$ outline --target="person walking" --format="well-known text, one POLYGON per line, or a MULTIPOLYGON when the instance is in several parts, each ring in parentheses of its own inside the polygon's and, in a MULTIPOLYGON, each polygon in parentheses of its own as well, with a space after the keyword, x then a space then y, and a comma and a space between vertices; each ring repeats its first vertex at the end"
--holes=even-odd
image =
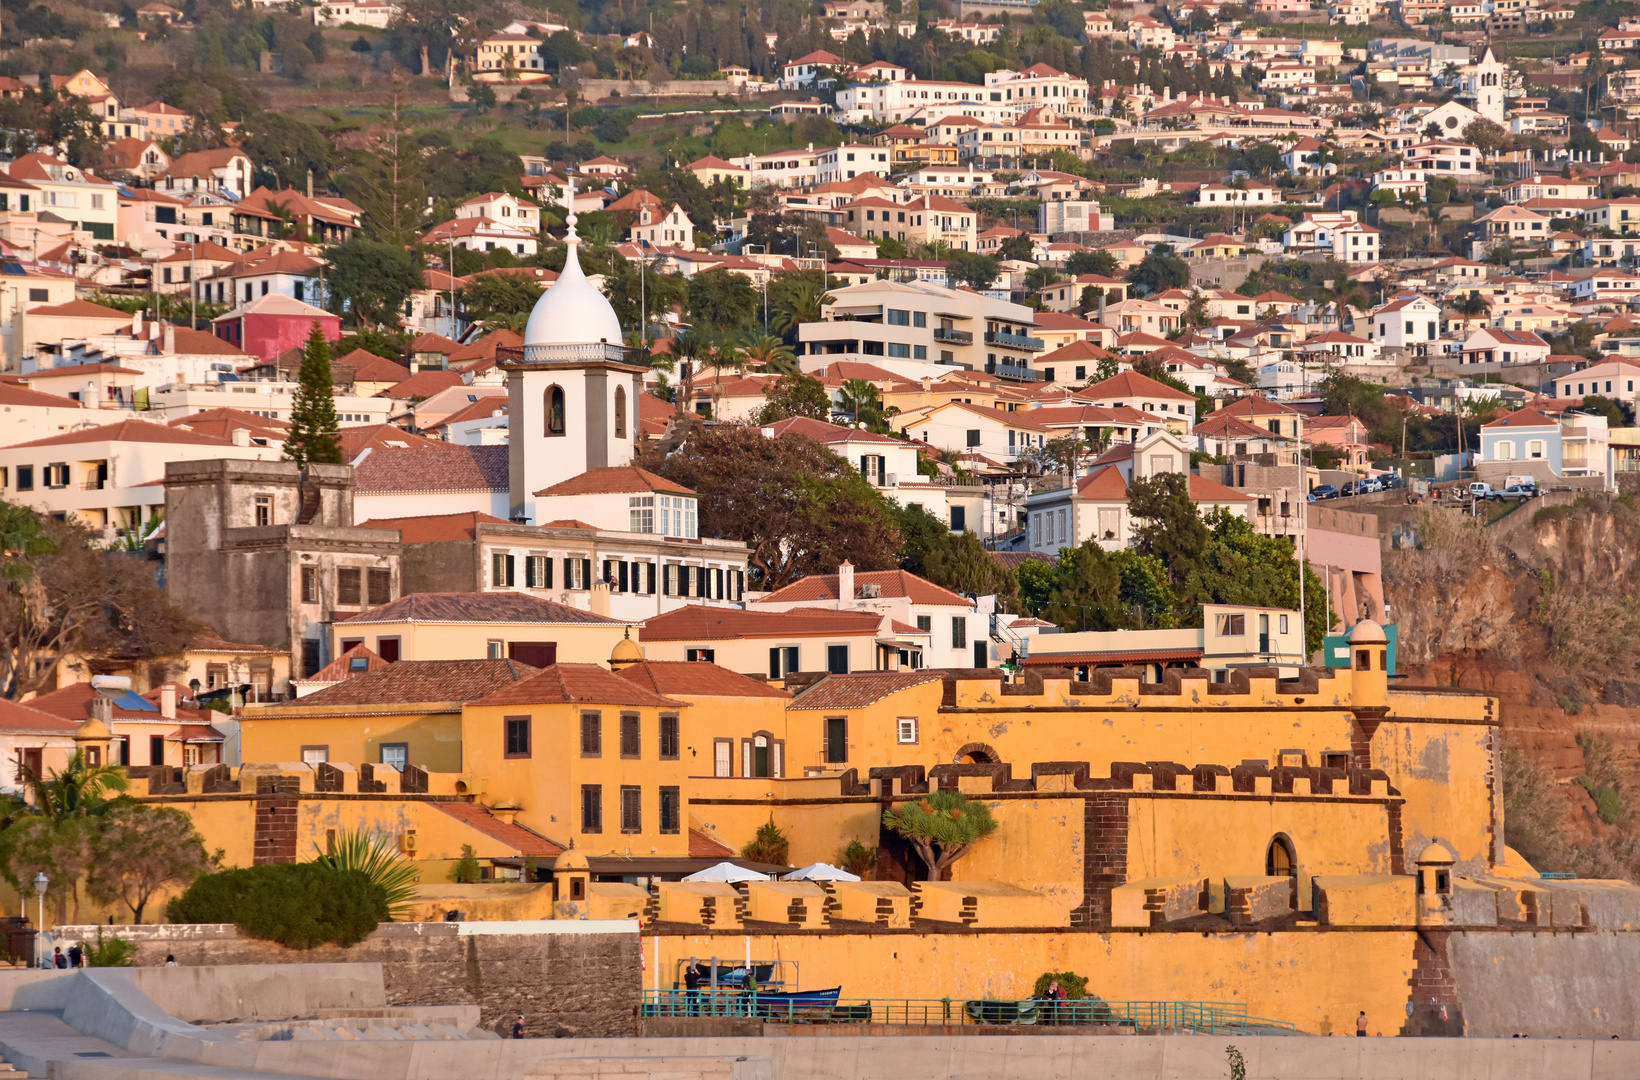
POLYGON ((1357 1037, 1367 1037, 1368 1019, 1364 1010, 1359 1013, 1356 1023, 1356 1033, 1357 1037))
POLYGON ((52 960, 53 966, 58 969, 67 969, 69 966, 68 958, 63 954, 61 947, 55 947, 54 954, 52 960))
POLYGON ((512 1027, 512 1039, 525 1039, 525 1017, 519 1014, 512 1027))
POLYGON ((78 969, 84 966, 84 954, 80 945, 77 943, 70 947, 67 954, 69 961, 69 968, 78 969))
POLYGON ((701 974, 696 960, 692 957, 684 974, 684 983, 686 991, 686 1015, 691 1016, 698 1015, 699 997, 699 989, 701 981, 701 974))

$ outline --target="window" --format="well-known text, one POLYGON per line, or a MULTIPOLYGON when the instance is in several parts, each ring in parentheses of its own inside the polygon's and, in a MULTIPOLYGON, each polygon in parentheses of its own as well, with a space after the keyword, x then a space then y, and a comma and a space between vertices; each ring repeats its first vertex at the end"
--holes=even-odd
POLYGON ((300 581, 301 598, 303 602, 315 604, 318 600, 317 569, 313 567, 302 567, 300 581))
POLYGON ((677 787, 660 787, 659 792, 659 831, 664 834, 678 834, 681 830, 681 790, 677 787))
POLYGON ((272 495, 257 495, 254 499, 254 518, 256 527, 263 527, 272 525, 273 503, 272 495))
POLYGON ((548 556, 538 556, 532 555, 525 558, 526 579, 526 587, 532 588, 545 589, 552 587, 553 570, 553 560, 548 556))
POLYGON ((926 328, 927 324, 927 313, 918 311, 912 313, 913 325, 919 328, 926 328))
POLYGON ((531 718, 527 716, 506 716, 504 720, 504 753, 506 758, 528 758, 531 754, 531 718))
POLYGON ((655 495, 648 496, 629 496, 629 531, 637 533, 654 533, 655 495))
POLYGON ((827 671, 832 674, 847 674, 849 670, 849 647, 845 644, 827 646, 827 671))
POLYGON ((391 601, 391 571, 384 568, 373 568, 368 571, 367 580, 369 592, 368 597, 368 603, 379 605, 391 601))
POLYGON ((593 758, 601 756, 602 745, 601 740, 601 714, 596 712, 583 712, 581 716, 581 731, 580 736, 581 756, 593 758))
POLYGON ((337 605, 356 606, 361 605, 362 593, 362 574, 358 568, 343 568, 337 570, 337 605))
POLYGON ((1218 636, 1225 637, 1245 636, 1245 614, 1219 614, 1216 619, 1217 631, 1218 636))
POLYGON ((596 834, 602 832, 602 793, 600 785, 583 785, 581 789, 581 832, 589 834, 596 834))
MULTIPOLYGON (((312 745, 300 747, 301 760, 305 764, 314 765, 328 761, 328 745, 312 745)), ((157 741, 160 737, 154 737, 157 741)))
POLYGON ((952 648, 965 648, 967 643, 967 633, 966 616, 953 616, 952 621, 952 648))
POLYGON ((1533 459, 1542 459, 1545 455, 1545 441, 1541 440, 1531 440, 1527 442, 1527 457, 1533 459))
POLYGON ((514 558, 511 554, 498 553, 492 553, 492 587, 511 587, 514 583, 514 558))
POLYGON ((400 648, 401 640, 397 637, 378 637, 376 652, 382 659, 390 663, 397 662, 400 658, 400 648))
POLYGON ((488 641, 486 646, 487 658, 493 660, 506 658, 505 642, 497 639, 492 639, 488 641))
POLYGON ((888 309, 886 315, 886 321, 888 325, 907 326, 910 324, 910 312, 905 310, 888 309))
POLYGON ((843 763, 848 760, 847 749, 847 717, 826 717, 825 722, 825 743, 824 748, 826 763, 843 763))
POLYGON ((1289 616, 1285 614, 1280 614, 1278 621, 1278 632, 1283 635, 1289 633, 1289 616))
POLYGON ((16 469, 16 491, 32 491, 34 487, 34 467, 29 465, 18 465, 16 469))
POLYGON ((981 432, 977 429, 968 429, 966 433, 966 446, 971 447, 978 447, 981 445, 980 436, 981 432))
POLYGON ((674 760, 680 757, 680 721, 677 715, 663 715, 659 718, 659 757, 664 760, 674 760))
POLYGON ((621 833, 638 833, 642 831, 641 808, 641 787, 624 785, 620 789, 621 833))
POLYGON ((545 435, 549 437, 563 436, 565 432, 565 395, 562 388, 555 385, 548 388, 544 394, 544 406, 545 412, 544 423, 545 435))
POLYGON ((686 650, 686 662, 701 662, 712 663, 715 659, 715 650, 708 648, 691 648, 686 650))
POLYGON ((620 718, 620 756, 624 759, 636 759, 641 757, 641 726, 640 715, 633 713, 621 713, 620 718))
POLYGON ((918 742, 918 720, 914 718, 908 718, 902 717, 897 720, 897 742, 901 744, 914 744, 918 742))
POLYGON ((925 633, 931 633, 932 616, 928 615, 918 615, 916 618, 916 624, 920 632, 925 633))
POLYGON ((788 647, 774 647, 769 650, 769 678, 778 679, 799 670, 799 647, 795 646, 788 647))
POLYGON ((614 402, 614 434, 616 438, 623 439, 627 438, 627 396, 625 388, 618 386, 615 391, 614 402))
POLYGON ((1285 835, 1279 835, 1272 840, 1267 853, 1266 869, 1268 877, 1296 877, 1296 859, 1291 842, 1285 835))
POLYGON ((714 743, 714 777, 732 777, 732 763, 733 745, 731 740, 725 739, 716 739, 714 743))

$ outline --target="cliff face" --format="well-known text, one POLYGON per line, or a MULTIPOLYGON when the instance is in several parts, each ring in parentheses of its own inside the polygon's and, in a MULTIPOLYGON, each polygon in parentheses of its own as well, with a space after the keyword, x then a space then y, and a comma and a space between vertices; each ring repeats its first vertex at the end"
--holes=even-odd
POLYGON ((1419 524, 1420 549, 1385 554, 1385 598, 1400 635, 1398 661, 1409 682, 1480 689, 1498 695, 1505 740, 1522 769, 1542 769, 1550 782, 1538 802, 1552 834, 1537 857, 1584 871, 1614 872, 1610 848, 1625 876, 1640 877, 1640 841, 1640 789, 1640 602, 1640 514, 1625 502, 1597 499, 1566 507, 1524 506, 1490 527, 1478 528, 1456 514, 1434 511, 1419 524), (1619 792, 1623 810, 1612 825, 1601 821, 1592 795, 1571 781, 1598 768, 1619 792), (1580 743, 1579 736, 1594 748, 1595 761, 1580 743))

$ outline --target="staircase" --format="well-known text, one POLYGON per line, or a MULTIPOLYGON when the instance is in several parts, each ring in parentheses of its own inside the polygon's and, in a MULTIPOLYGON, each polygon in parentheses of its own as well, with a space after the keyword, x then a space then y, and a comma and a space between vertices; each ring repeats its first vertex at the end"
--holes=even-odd
POLYGON ((304 482, 299 487, 301 499, 296 521, 300 525, 311 524, 319 515, 321 504, 321 495, 317 486, 311 486, 304 482))
POLYGON ((29 1075, 27 1072, 17 1069, 4 1059, 0 1059, 0 1080, 25 1080, 29 1075))

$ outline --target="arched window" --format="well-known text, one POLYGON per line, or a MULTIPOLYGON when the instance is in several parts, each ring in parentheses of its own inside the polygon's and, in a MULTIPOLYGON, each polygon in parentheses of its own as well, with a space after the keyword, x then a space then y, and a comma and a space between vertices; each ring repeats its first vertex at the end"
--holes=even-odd
POLYGON ((565 394, 561 387, 555 385, 548 388, 544 395, 545 425, 545 435, 549 437, 565 436, 565 394))
POLYGON ((1296 877, 1296 857, 1290 839, 1283 834, 1278 834, 1271 842, 1267 853, 1266 866, 1266 875, 1270 877, 1296 877))
POLYGON ((623 439, 627 437, 627 396, 624 387, 618 386, 615 391, 614 408, 614 437, 623 439))

